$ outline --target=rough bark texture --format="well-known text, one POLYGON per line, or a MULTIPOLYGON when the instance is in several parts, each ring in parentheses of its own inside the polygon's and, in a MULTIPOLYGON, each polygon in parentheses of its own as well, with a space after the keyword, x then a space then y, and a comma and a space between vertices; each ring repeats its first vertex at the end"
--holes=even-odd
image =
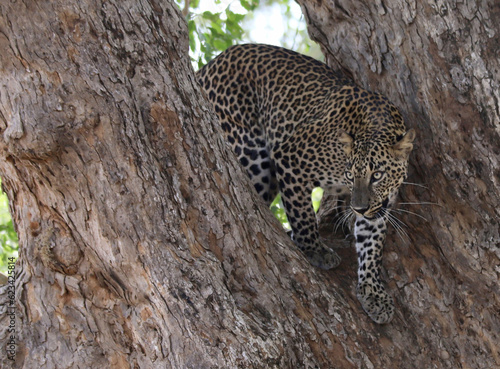
MULTIPOLYGON (((344 260, 339 270, 324 272, 312 268, 292 245, 252 190, 223 143, 213 115, 195 82, 187 53, 186 25, 175 4, 156 1, 78 1, 0 2, 0 171, 20 237, 21 253, 16 269, 16 361, 10 361, 4 348, 9 339, 7 315, 0 315, 1 365, 23 368, 314 368, 490 368, 500 365, 497 347, 499 326, 498 275, 498 195, 495 171, 498 113, 498 91, 484 92, 498 80, 498 61, 485 50, 498 34, 498 25, 485 21, 499 15, 486 4, 469 20, 469 41, 455 35, 456 50, 432 40, 444 37, 438 33, 425 38, 422 22, 439 22, 452 14, 428 18, 427 8, 411 7, 406 19, 387 7, 355 3, 303 3, 314 34, 321 35, 327 56, 352 53, 341 60, 360 82, 387 93, 407 114, 409 123, 420 130, 420 145, 414 157, 413 180, 425 182, 429 190, 407 189, 406 199, 440 203, 424 213, 430 222, 408 218, 410 242, 389 242, 385 260, 388 285, 398 303, 399 312, 391 325, 377 326, 364 314, 355 297, 355 256, 352 249, 341 250, 344 260), (464 93, 456 89, 448 69, 452 60, 470 82, 464 93), (461 62, 467 57, 467 47, 477 48, 468 65, 461 62), (386 47, 378 51, 379 33, 386 47), (471 46, 470 37, 480 37, 471 46), (392 29, 383 22, 394 21, 392 29)), ((456 10, 451 26, 463 29, 464 13, 456 10)), ((7 299, 6 287, 0 289, 2 306, 7 299)))
MULTIPOLYGON (((258 202, 234 160, 225 152, 225 145, 194 79, 188 55, 186 25, 175 4, 143 1, 78 2, 28 2, 0 5, 1 83, 0 113, 2 128, 0 169, 20 238, 20 257, 17 267, 17 357, 13 367, 34 368, 196 368, 251 367, 253 363, 315 360, 306 335, 286 336, 283 331, 303 330, 295 324, 293 310, 307 311, 295 292, 296 304, 289 301, 290 284, 298 278, 297 289, 310 288, 308 263, 294 261, 288 276, 278 273, 288 258, 298 258, 286 245, 278 227, 263 226, 271 218, 253 203, 258 202), (279 265, 267 257, 271 251, 279 265)), ((2 313, 2 364, 9 364, 4 347, 8 338, 6 318, 2 313)), ((319 284, 310 291, 319 296, 326 287, 319 284)))
MULTIPOLYGON (((389 239, 384 264, 387 271, 389 289, 394 291, 400 310, 401 322, 393 322, 391 329, 412 331, 407 337, 392 336, 390 347, 379 341, 380 354, 386 357, 399 350, 411 367, 489 368, 500 367, 500 300, 499 296, 500 256, 500 66, 500 3, 496 1, 315 1, 301 0, 301 4, 313 39, 320 43, 329 65, 349 73, 362 86, 385 94, 403 111, 409 126, 417 130, 417 142, 412 159, 413 164, 409 180, 426 186, 407 186, 401 196, 403 202, 431 202, 437 205, 401 205, 402 209, 418 213, 426 219, 407 213, 399 213, 399 218, 408 225, 409 240, 403 240, 395 234, 389 239)), ((375 367, 379 367, 382 359, 368 354, 375 367)))

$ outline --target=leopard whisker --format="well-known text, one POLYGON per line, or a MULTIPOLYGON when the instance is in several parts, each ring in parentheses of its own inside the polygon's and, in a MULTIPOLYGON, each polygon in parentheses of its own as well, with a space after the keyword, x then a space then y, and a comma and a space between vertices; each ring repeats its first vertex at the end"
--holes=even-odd
POLYGON ((336 221, 334 225, 334 232, 337 232, 338 228, 341 227, 345 219, 345 218, 349 216, 348 211, 349 210, 344 210, 337 215, 338 219, 336 221))
MULTIPOLYGON (((335 225, 341 221, 345 215, 345 214, 347 210, 341 210, 343 211, 339 211, 334 215, 335 225)), ((342 207, 340 207, 340 206, 338 207, 336 207, 332 210, 336 210, 342 207)))
POLYGON ((384 209, 387 216, 391 217, 394 220, 400 225, 408 228, 408 225, 398 218, 393 214, 392 215, 392 210, 394 209, 384 209))
POLYGON ((403 241, 409 241, 409 237, 407 233, 404 229, 403 226, 408 227, 406 224, 389 212, 391 211, 387 209, 383 209, 384 213, 386 217, 385 219, 393 226, 396 231, 398 235, 402 240, 403 241))
POLYGON ((402 212, 417 216, 418 217, 428 222, 429 222, 428 219, 421 215, 417 213, 403 209, 392 209, 392 211, 401 213, 402 212))
POLYGON ((347 201, 338 199, 335 201, 339 202, 344 203, 347 201))
POLYGON ((416 183, 408 182, 402 182, 402 184, 409 185, 411 185, 424 188, 427 189, 428 189, 428 187, 424 185, 416 183))
POLYGON ((393 226, 396 231, 396 232, 403 242, 404 241, 408 241, 409 239, 409 237, 406 231, 393 220, 389 218, 388 219, 389 223, 393 226))
POLYGON ((429 202, 401 202, 397 204, 400 205, 433 205, 437 206, 442 207, 442 205, 437 203, 429 202))
MULTIPOLYGON (((330 210, 333 211, 339 209, 343 207, 343 205, 340 205, 336 206, 330 210)), ((339 214, 338 212, 335 216, 336 217, 338 217, 338 213, 339 214)))
POLYGON ((355 216, 355 214, 351 211, 347 217, 344 221, 342 227, 349 226, 349 224, 355 216))
POLYGON ((353 213, 352 212, 350 208, 348 208, 339 213, 338 216, 340 217, 335 223, 334 232, 338 232, 336 231, 340 228, 338 227, 343 228, 345 224, 353 213))

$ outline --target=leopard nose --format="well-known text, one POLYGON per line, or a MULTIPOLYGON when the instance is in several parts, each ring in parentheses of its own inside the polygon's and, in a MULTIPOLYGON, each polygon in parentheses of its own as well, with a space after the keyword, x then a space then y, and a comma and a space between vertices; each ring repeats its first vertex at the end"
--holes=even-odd
POLYGON ((369 209, 369 207, 352 207, 353 210, 358 213, 362 215, 366 213, 369 209))

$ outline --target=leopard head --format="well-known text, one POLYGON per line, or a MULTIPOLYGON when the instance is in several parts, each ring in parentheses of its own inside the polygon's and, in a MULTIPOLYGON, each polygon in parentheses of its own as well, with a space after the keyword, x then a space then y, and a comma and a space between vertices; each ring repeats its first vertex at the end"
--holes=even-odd
POLYGON ((339 132, 338 138, 343 147, 346 157, 345 181, 351 192, 351 208, 356 215, 368 218, 373 218, 383 213, 384 209, 392 206, 400 186, 406 177, 409 155, 413 147, 413 142, 415 138, 415 131, 411 129, 404 134, 388 140, 386 134, 383 139, 377 139, 376 135, 371 136, 369 140, 354 137, 343 131, 339 132))

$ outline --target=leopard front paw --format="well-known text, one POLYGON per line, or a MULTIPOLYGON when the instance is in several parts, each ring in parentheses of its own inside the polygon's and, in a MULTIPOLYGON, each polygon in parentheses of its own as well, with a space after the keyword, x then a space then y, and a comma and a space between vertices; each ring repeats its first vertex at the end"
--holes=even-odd
POLYGON ((306 257, 313 266, 326 270, 331 269, 336 267, 340 264, 341 260, 340 256, 336 252, 329 248, 324 246, 322 246, 315 250, 309 251, 305 251, 304 253, 306 257))
POLYGON ((388 323, 392 320, 394 312, 394 302, 392 297, 388 294, 380 283, 365 283, 367 282, 357 285, 357 297, 361 304, 364 310, 372 320, 379 324, 384 324, 388 323))

